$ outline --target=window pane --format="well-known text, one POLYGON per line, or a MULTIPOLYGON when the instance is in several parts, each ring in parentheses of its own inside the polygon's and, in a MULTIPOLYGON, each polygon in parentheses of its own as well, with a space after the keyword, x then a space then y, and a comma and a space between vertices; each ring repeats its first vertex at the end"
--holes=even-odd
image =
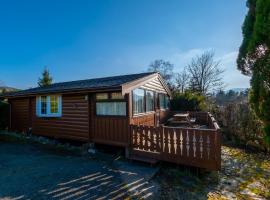
POLYGON ((147 113, 149 111, 153 111, 154 109, 154 93, 151 91, 146 91, 146 109, 147 113))
POLYGON ((142 89, 137 89, 133 90, 133 113, 136 114, 145 112, 144 105, 144 90, 142 89))
POLYGON ((161 109, 165 109, 165 95, 163 94, 159 94, 159 104, 161 109))
POLYGON ((165 105, 166 109, 169 108, 170 102, 169 97, 167 96, 165 96, 165 105))
POLYGON ((121 92, 114 92, 112 93, 111 94, 111 98, 114 99, 124 99, 124 95, 123 97, 121 92))
POLYGON ((41 96, 41 114, 47 114, 47 97, 45 96, 41 96))
POLYGON ((109 99, 108 98, 108 93, 97 93, 96 95, 96 99, 99 100, 109 99))
POLYGON ((96 105, 96 114, 99 115, 107 115, 122 116, 126 116, 126 102, 97 102, 96 105))
POLYGON ((58 113, 58 96, 50 96, 50 110, 51 114, 55 114, 58 113))

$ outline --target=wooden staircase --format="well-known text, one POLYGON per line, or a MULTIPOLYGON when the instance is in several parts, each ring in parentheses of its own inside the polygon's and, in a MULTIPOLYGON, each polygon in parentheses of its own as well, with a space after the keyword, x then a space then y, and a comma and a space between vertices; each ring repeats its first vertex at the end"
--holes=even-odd
POLYGON ((132 160, 138 161, 151 164, 152 165, 154 165, 158 163, 158 157, 160 153, 156 152, 147 151, 138 149, 132 149, 132 150, 129 156, 129 159, 132 160))

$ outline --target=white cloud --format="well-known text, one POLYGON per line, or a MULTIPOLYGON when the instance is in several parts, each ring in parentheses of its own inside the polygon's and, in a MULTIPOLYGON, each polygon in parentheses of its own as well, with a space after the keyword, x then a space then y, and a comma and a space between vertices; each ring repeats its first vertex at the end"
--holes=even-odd
POLYGON ((233 51, 219 57, 218 59, 219 61, 220 59, 222 68, 224 68, 225 72, 224 73, 224 82, 226 83, 226 87, 227 89, 234 88, 245 88, 249 87, 250 77, 242 75, 240 71, 237 68, 236 60, 237 58, 238 53, 237 51, 233 51))
POLYGON ((178 72, 182 70, 183 68, 189 64, 192 58, 203 53, 204 52, 211 49, 206 49, 194 48, 196 49, 191 49, 187 51, 183 52, 177 52, 173 54, 167 58, 169 61, 175 65, 175 71, 178 72))

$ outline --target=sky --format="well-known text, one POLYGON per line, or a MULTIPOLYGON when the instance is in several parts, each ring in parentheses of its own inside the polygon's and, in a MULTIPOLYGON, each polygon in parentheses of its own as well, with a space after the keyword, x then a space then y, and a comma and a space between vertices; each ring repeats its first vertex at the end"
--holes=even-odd
POLYGON ((21 89, 25 89, 37 86, 37 81, 46 65, 55 82, 68 81, 124 74, 145 72, 150 63, 156 59, 163 59, 174 64, 174 72, 179 72, 191 61, 192 57, 199 55, 208 50, 215 50, 215 59, 221 61, 221 67, 225 69, 224 80, 227 89, 232 88, 242 88, 249 87, 249 77, 244 76, 237 70, 236 61, 239 47, 242 41, 241 27, 247 11, 245 0, 191 0, 187 1, 181 0, 59 0, 23 0, 12 0, 8 1, 0 0, 0 79, 4 85, 21 89))

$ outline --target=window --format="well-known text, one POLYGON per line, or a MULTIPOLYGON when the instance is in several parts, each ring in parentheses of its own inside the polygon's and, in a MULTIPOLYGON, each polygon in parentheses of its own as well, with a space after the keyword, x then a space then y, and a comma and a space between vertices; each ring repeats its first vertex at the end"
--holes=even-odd
POLYGON ((97 102, 96 105, 96 114, 99 115, 104 115, 121 116, 126 116, 126 102, 97 102))
POLYGON ((58 97, 56 96, 50 96, 50 104, 51 102, 50 107, 50 112, 54 114, 57 113, 58 113, 58 97))
POLYGON ((154 92, 150 91, 147 91, 146 89, 146 112, 153 111, 154 111, 154 92))
POLYGON ((96 99, 99 100, 104 100, 109 99, 109 97, 108 93, 97 93, 96 95, 96 99))
POLYGON ((159 103, 160 109, 168 109, 169 107, 169 97, 167 95, 163 94, 159 94, 159 103))
POLYGON ((114 92, 112 93, 97 93, 96 96, 96 115, 103 116, 126 116, 126 102, 124 97, 121 92, 114 92))
POLYGON ((133 93, 133 114, 137 114, 145 112, 145 97, 144 99, 145 94, 143 89, 134 89, 132 95, 133 93))
POLYGON ((47 98, 48 97, 44 96, 39 97, 41 98, 41 114, 47 114, 47 98))
POLYGON ((111 93, 111 99, 124 99, 124 97, 121 92, 115 92, 111 93))
POLYGON ((48 96, 41 96, 37 97, 36 106, 36 112, 37 116, 44 117, 61 117, 61 96, 57 95, 52 95, 48 96))

